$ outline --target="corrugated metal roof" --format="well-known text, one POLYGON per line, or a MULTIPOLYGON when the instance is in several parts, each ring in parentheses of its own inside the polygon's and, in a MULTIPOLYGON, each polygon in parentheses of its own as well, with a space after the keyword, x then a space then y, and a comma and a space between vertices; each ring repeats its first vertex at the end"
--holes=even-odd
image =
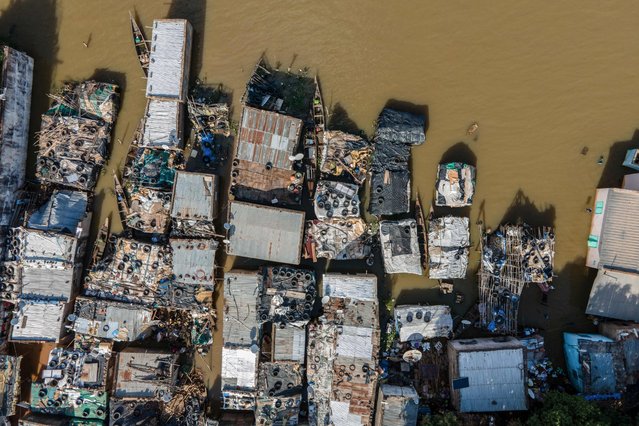
POLYGON ((42 266, 48 261, 48 267, 54 267, 54 262, 59 265, 55 267, 64 267, 73 263, 75 257, 76 241, 75 237, 59 234, 54 234, 43 231, 25 229, 21 228, 20 237, 21 238, 20 245, 21 247, 19 257, 26 264, 33 264, 42 266))
POLYGON ((300 119, 269 111, 260 110, 252 107, 244 106, 237 144, 237 158, 266 165, 269 161, 273 167, 284 169, 292 169, 292 163, 289 158, 296 150, 303 124, 300 119))
POLYGON ((231 388, 254 389, 257 383, 257 369, 259 350, 254 352, 249 348, 234 348, 222 347, 222 366, 221 373, 222 389, 231 388))
POLYGON ((79 224, 87 216, 87 211, 88 197, 86 193, 79 191, 61 190, 53 193, 47 202, 31 215, 28 221, 28 227, 34 229, 58 232, 65 232, 74 235, 79 224))
POLYGON ((230 203, 230 219, 231 229, 229 233, 229 239, 228 254, 256 259, 299 265, 302 244, 304 220, 305 216, 304 212, 289 210, 234 201, 230 203))
POLYGON ((410 305, 394 307, 394 315, 396 327, 399 328, 400 341, 405 342, 412 340, 416 340, 420 341, 424 338, 428 339, 438 337, 443 337, 448 338, 453 328, 453 323, 450 306, 444 305, 426 306, 410 305))
POLYGON ((75 313, 77 317, 73 324, 73 332, 116 341, 133 341, 142 338, 152 324, 152 310, 143 307, 129 304, 83 298, 77 298, 75 313))
POLYGON ((418 413, 419 401, 419 397, 413 386, 396 386, 383 383, 380 387, 378 399, 379 403, 378 408, 382 410, 381 417, 381 425, 386 426, 416 426, 418 413))
POLYGON ((145 147, 158 147, 167 146, 171 148, 177 148, 182 146, 183 139, 182 134, 182 127, 183 121, 182 117, 183 111, 183 104, 176 101, 170 101, 150 99, 147 104, 147 108, 145 116, 142 138, 138 145, 145 147))
POLYGON ((324 296, 339 298, 349 298, 357 300, 372 301, 377 301, 377 277, 374 275, 350 275, 335 273, 328 273, 323 276, 323 292, 324 296))
POLYGON ((185 219, 212 220, 216 217, 218 182, 217 176, 209 174, 198 173, 181 171, 177 171, 175 176, 172 201, 171 216, 175 218, 185 219))
POLYGON ((62 326, 64 319, 66 304, 62 302, 26 301, 21 301, 14 313, 14 317, 17 321, 17 324, 11 327, 11 340, 18 341, 41 341, 58 342, 62 332, 62 326))
POLYGON ((525 386, 525 365, 523 348, 507 348, 513 344, 506 341, 506 349, 480 350, 470 350, 457 353, 458 377, 468 377, 470 387, 459 389, 460 397, 459 412, 486 412, 527 410, 527 396, 525 386))
POLYGON ((218 244, 215 240, 211 239, 204 240, 184 239, 171 239, 170 243, 172 250, 172 263, 173 273, 176 277, 175 282, 179 284, 188 285, 205 285, 214 286, 215 255, 218 244))
POLYGON ((587 314, 617 319, 639 322, 639 274, 610 270, 604 268, 599 270, 592 287, 586 311, 587 314))
POLYGON ((2 91, 4 89, 3 105, 0 120, 0 159, 2 167, 0 167, 0 226, 9 226, 13 214, 18 191, 24 185, 29 133, 29 125, 33 72, 33 59, 25 54, 3 45, 2 51, 3 59, 2 91))
POLYGON ((273 357, 275 361, 296 361, 303 363, 305 358, 306 336, 306 329, 289 325, 284 328, 273 328, 273 344, 274 352, 273 357))
POLYGON ((179 19, 165 19, 161 20, 154 20, 151 44, 149 68, 146 91, 146 97, 172 98, 181 101, 185 100, 189 74, 192 32, 192 27, 188 21, 179 19))
POLYGON ((225 274, 224 285, 224 315, 223 330, 224 344, 250 346, 258 343, 260 335, 260 326, 258 321, 257 308, 260 291, 260 282, 257 272, 235 271, 231 271, 225 274))
POLYGON ((167 392, 175 382, 175 368, 178 356, 164 351, 150 351, 143 349, 133 349, 129 348, 118 353, 116 379, 114 397, 149 398, 157 397, 160 391, 167 392))
POLYGON ((602 213, 597 214, 598 206, 593 217, 593 223, 601 218, 601 229, 598 243, 599 263, 594 267, 605 267, 639 272, 639 227, 636 226, 639 215, 639 191, 612 188, 607 190, 607 196, 605 200, 602 213))
POLYGON ((371 360, 373 355, 373 329, 369 327, 361 327, 345 325, 341 327, 342 333, 337 335, 336 351, 336 355, 342 357, 360 358, 368 360, 371 360))
POLYGON ((73 281, 75 269, 71 268, 62 269, 36 268, 27 267, 22 269, 21 291, 21 298, 38 297, 62 300, 67 302, 71 296, 74 282, 73 281))

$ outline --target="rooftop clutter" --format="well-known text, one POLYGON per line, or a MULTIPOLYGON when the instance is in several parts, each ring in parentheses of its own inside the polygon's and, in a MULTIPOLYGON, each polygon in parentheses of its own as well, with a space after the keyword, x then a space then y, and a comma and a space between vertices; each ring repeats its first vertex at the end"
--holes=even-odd
POLYGON ((194 130, 195 139, 189 158, 188 165, 194 169, 200 171, 206 170, 216 172, 221 171, 221 167, 229 154, 231 130, 229 119, 230 110, 228 104, 216 102, 220 99, 213 100, 214 93, 208 88, 198 86, 187 103, 189 119, 194 130))
POLYGON ((115 123, 119 100, 119 88, 112 84, 89 81, 79 83, 74 82, 65 84, 59 94, 51 95, 54 103, 42 117, 41 129, 38 135, 38 158, 36 168, 36 176, 44 183, 60 185, 88 191, 93 190, 100 171, 106 160, 112 127, 115 123))
POLYGON ((495 232, 483 235, 482 258, 479 275, 481 324, 490 331, 505 334, 514 334, 517 330, 517 315, 520 296, 525 283, 537 283, 543 291, 548 291, 549 283, 553 277, 554 253, 554 233, 550 227, 534 228, 527 225, 505 225, 495 232))
POLYGON ((430 339, 439 337, 448 338, 452 335, 453 323, 450 307, 446 305, 428 306, 408 305, 394 307, 394 316, 395 326, 399 335, 399 342, 404 342, 415 341, 420 344, 423 339, 430 339))
POLYGON ((310 319, 317 291, 314 271, 280 266, 277 267, 262 268, 262 295, 258 303, 258 317, 261 322, 270 321, 277 324, 283 328, 289 324, 300 326, 305 325, 310 319))
POLYGON ((353 135, 335 130, 328 130, 323 133, 323 138, 320 144, 320 152, 319 169, 323 173, 338 177, 346 175, 351 177, 358 184, 363 184, 370 166, 371 156, 373 151, 370 143, 360 136, 353 135))
POLYGON ((472 205, 475 190, 476 172, 476 167, 467 164, 456 162, 439 164, 436 185, 435 205, 439 206, 456 207, 463 207, 472 205))
POLYGON ((422 145, 425 141, 425 117, 385 108, 379 116, 374 141, 375 150, 372 161, 370 213, 377 216, 408 213, 410 209, 410 154, 412 145, 422 145))
POLYGON ((462 279, 466 277, 470 242, 469 225, 469 219, 464 217, 456 217, 449 216, 440 218, 434 218, 428 221, 428 245, 429 267, 429 278, 434 279, 462 279))
POLYGON ((293 362, 266 362, 260 364, 258 376, 258 387, 255 416, 257 425, 270 424, 298 425, 298 421, 304 381, 303 369, 300 364, 293 362))

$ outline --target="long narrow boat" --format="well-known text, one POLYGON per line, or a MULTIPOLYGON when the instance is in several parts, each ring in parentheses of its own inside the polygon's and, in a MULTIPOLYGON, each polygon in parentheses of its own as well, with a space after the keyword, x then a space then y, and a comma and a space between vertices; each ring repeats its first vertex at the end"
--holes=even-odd
POLYGON ((121 185, 116 173, 115 174, 115 170, 113 173, 115 193, 118 205, 122 225, 126 228, 126 224, 127 218, 129 214, 129 209, 127 203, 125 194, 122 186, 121 185))
POLYGON ((148 76, 148 70, 150 57, 149 54, 149 47, 148 43, 145 38, 133 15, 129 12, 131 24, 132 35, 135 48, 137 56, 145 76, 148 76))
POLYGON ((306 181, 310 196, 314 196, 315 184, 317 174, 318 162, 318 150, 320 142, 323 137, 323 133, 325 130, 326 117, 324 111, 324 106, 318 79, 315 76, 315 91, 311 110, 311 114, 313 121, 313 128, 308 131, 305 143, 306 173, 306 181))
POLYGON ((94 246, 92 254, 92 267, 102 258, 108 240, 110 227, 110 221, 107 216, 104 223, 99 230, 94 246))
MULTIPOLYGON (((418 225, 418 229, 422 240, 422 248, 421 246, 422 254, 422 267, 425 273, 427 266, 428 262, 427 243, 427 230, 425 218, 422 206, 420 200, 419 195, 417 195, 415 209, 416 207, 416 220, 418 225)), ((431 211, 429 215, 429 220, 432 215, 432 206, 431 211)))

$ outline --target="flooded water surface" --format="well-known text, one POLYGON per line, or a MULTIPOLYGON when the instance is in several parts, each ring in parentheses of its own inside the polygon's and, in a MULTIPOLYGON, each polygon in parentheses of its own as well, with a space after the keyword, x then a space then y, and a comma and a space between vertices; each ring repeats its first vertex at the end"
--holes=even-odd
MULTIPOLYGON (((587 211, 597 186, 618 185, 622 171, 621 160, 627 146, 639 146, 635 133, 639 112, 639 44, 635 38, 638 4, 630 2, 568 1, 541 5, 537 2, 480 2, 283 1, 142 1, 0 0, 0 37, 36 59, 31 127, 34 132, 49 101, 45 95, 64 80, 94 78, 117 82, 123 89, 122 105, 113 140, 111 159, 98 185, 94 221, 97 227, 110 214, 119 228, 110 171, 121 166, 133 132, 143 114, 145 82, 131 43, 128 10, 136 13, 143 26, 151 26, 153 18, 188 18, 196 30, 192 76, 211 83, 222 83, 232 91, 236 120, 239 115, 239 99, 257 59, 265 52, 271 64, 296 70, 308 67, 319 75, 326 103, 340 123, 371 133, 373 121, 388 101, 405 101, 428 113, 427 143, 412 150, 413 194, 418 193, 427 209, 432 200, 437 164, 444 159, 474 162, 478 167, 477 194, 470 212, 473 243, 479 242, 478 220, 493 228, 503 221, 523 220, 534 225, 552 225, 557 229, 555 288, 544 306, 538 288, 527 288, 521 300, 520 322, 545 329, 550 355, 561 359, 560 331, 593 329, 583 314, 593 277, 584 266, 590 217, 587 211), (467 137, 466 130, 473 121, 480 123, 476 137, 467 137)), ((439 296, 435 282, 424 277, 400 275, 387 280, 384 287, 400 302, 453 302, 452 296, 439 296)), ((215 387, 219 370, 221 335, 209 355, 198 362, 208 374, 208 386, 215 387)), ((468 281, 455 283, 467 295, 465 304, 454 307, 461 314, 475 299, 478 256, 475 252, 468 281)))

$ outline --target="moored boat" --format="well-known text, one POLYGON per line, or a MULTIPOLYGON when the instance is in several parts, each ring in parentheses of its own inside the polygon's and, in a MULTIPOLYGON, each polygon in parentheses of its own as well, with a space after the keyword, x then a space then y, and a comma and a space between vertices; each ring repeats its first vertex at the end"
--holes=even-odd
POLYGON ((149 46, 142 32, 133 15, 129 11, 131 25, 132 35, 135 48, 137 56, 145 76, 148 76, 149 58, 149 46))

